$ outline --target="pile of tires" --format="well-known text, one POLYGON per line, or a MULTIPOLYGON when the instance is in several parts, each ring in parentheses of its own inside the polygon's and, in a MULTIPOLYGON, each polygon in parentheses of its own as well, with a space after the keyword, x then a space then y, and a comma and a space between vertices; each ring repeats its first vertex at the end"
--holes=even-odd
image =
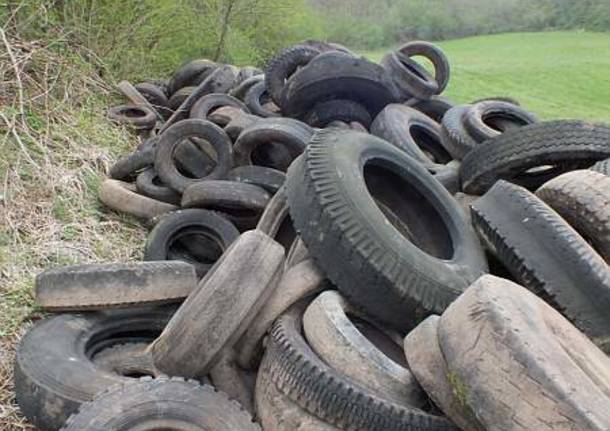
POLYGON ((279 53, 263 71, 199 60, 182 65, 169 80, 118 85, 130 104, 109 109, 108 117, 133 127, 142 138, 141 146, 114 163, 100 189, 100 200, 110 209, 137 217, 150 229, 142 262, 91 264, 49 269, 36 278, 36 299, 40 308, 52 314, 34 325, 21 340, 15 363, 16 400, 28 420, 41 430, 324 430, 610 430, 610 222, 610 127, 581 121, 542 122, 515 101, 502 96, 457 106, 440 95, 450 81, 449 61, 436 46, 423 42, 408 43, 375 64, 336 44, 307 41, 279 53), (435 67, 432 74, 413 59, 426 56, 435 67))

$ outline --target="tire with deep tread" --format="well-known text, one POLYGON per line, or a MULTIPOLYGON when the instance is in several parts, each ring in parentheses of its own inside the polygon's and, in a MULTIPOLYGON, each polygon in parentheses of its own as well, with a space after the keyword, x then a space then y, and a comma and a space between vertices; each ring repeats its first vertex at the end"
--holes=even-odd
POLYGON ((500 180, 486 194, 471 205, 472 222, 486 246, 510 272, 515 280, 557 308, 581 330, 607 351, 610 346, 610 315, 607 311, 610 306, 610 269, 606 263, 585 240, 554 211, 533 194, 523 188, 500 180))
POLYGON ((307 46, 298 45, 288 48, 277 55, 269 62, 265 70, 265 82, 266 88, 273 101, 279 106, 282 106, 281 94, 285 84, 292 74, 294 74, 299 67, 304 67, 314 58, 320 53, 320 50, 307 46))
POLYGON ((610 159, 606 159, 595 164, 590 168, 591 170, 599 172, 607 176, 610 176, 610 159))
POLYGON ((314 137, 301 157, 290 167, 286 187, 290 210, 295 227, 317 262, 348 300, 384 322, 402 330, 411 327, 431 312, 441 313, 474 279, 487 270, 483 252, 471 227, 466 224, 454 199, 417 161, 380 139, 367 134, 333 128, 320 131, 314 137), (414 219, 425 220, 424 224, 413 224, 414 219), (373 187, 375 198, 367 190, 373 187), (366 183, 364 172, 368 165, 366 183), (410 232, 409 225, 418 232, 410 232))
POLYGON ((96 397, 94 401, 82 406, 77 414, 69 419, 62 431, 102 431, 130 429, 183 429, 204 429, 214 431, 261 431, 260 427, 254 423, 250 415, 236 402, 231 400, 224 394, 207 385, 201 385, 195 381, 187 381, 183 379, 162 377, 155 379, 142 379, 115 387, 96 397))
POLYGON ((454 159, 458 160, 462 160, 466 154, 478 144, 469 134, 464 125, 464 118, 470 106, 468 105, 458 105, 448 110, 443 117, 441 124, 442 125, 441 134, 442 140, 445 146, 454 159))
POLYGON ((426 430, 457 430, 446 418, 432 415, 411 406, 397 404, 382 399, 353 382, 345 378, 322 361, 311 349, 302 335, 301 323, 302 311, 301 307, 295 306, 275 322, 268 338, 266 352, 258 372, 267 374, 271 384, 295 403, 317 417, 346 431, 367 430, 371 431, 426 430))
POLYGON ((461 166, 460 173, 464 191, 473 194, 481 194, 490 188, 499 179, 507 180, 534 190, 547 181, 565 172, 588 167, 597 161, 610 157, 610 126, 573 120, 567 121, 561 120, 534 124, 506 132, 478 146, 465 157, 461 166), (550 166, 545 171, 528 173, 532 168, 550 166))

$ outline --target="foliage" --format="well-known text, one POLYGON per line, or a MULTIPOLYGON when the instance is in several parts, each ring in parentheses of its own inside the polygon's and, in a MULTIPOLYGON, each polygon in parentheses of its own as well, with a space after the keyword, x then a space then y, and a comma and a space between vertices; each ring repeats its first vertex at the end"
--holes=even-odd
POLYGON ((77 48, 90 61, 97 64, 99 74, 132 79, 156 76, 167 76, 179 64, 190 59, 203 57, 239 64, 261 64, 279 48, 309 37, 317 37, 321 32, 319 22, 301 0, 143 0, 139 1, 91 0, 14 0, 0 6, 0 22, 8 22, 12 31, 27 39, 54 40, 55 49, 72 51, 77 48))

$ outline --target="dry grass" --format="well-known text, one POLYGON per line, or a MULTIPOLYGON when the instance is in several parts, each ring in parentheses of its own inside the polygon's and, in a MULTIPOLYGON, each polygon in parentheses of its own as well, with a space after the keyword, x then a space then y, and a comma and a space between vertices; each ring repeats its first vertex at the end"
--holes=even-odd
POLYGON ((134 260, 140 258, 145 232, 135 220, 105 211, 97 201, 98 184, 112 160, 137 144, 136 138, 127 131, 110 124, 103 115, 114 97, 111 87, 98 77, 93 69, 76 54, 68 52, 58 54, 56 49, 34 42, 27 42, 8 35, 0 28, 0 146, 0 430, 18 430, 33 429, 25 423, 16 406, 12 389, 12 366, 15 345, 31 321, 40 317, 33 303, 33 282, 36 274, 46 268, 79 262, 134 260))

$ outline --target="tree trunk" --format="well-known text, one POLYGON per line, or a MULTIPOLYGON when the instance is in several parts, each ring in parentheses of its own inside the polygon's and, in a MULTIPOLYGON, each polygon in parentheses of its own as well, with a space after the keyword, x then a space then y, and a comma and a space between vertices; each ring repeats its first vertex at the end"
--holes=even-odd
POLYGON ((230 17, 234 6, 237 0, 228 0, 222 19, 221 28, 221 33, 215 54, 213 60, 218 61, 224 49, 225 41, 228 30, 230 23, 230 17))

